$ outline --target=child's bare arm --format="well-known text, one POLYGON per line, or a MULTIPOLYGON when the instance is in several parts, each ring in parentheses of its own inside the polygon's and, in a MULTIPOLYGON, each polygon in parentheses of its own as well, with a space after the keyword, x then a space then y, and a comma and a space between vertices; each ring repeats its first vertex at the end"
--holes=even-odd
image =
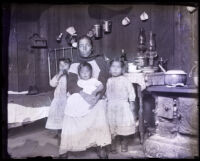
POLYGON ((57 77, 58 82, 60 78, 64 73, 64 71, 59 71, 59 72, 56 77, 57 77))
POLYGON ((91 106, 96 104, 97 101, 96 96, 90 95, 82 91, 79 92, 79 93, 85 101, 89 103, 91 106))
POLYGON ((91 104, 90 109, 92 109, 98 101, 100 99, 101 95, 102 94, 97 94, 95 97, 94 102, 91 104))
POLYGON ((63 73, 61 70, 59 73, 50 80, 50 82, 49 82, 51 87, 56 87, 58 84, 60 78, 63 74, 63 73))

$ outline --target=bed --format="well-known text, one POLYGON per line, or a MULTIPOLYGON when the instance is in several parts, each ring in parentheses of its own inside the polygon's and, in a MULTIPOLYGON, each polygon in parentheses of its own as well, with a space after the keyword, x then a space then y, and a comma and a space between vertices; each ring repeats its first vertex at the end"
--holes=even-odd
POLYGON ((48 116, 48 114, 52 99, 53 99, 53 91, 42 93, 35 95, 27 95, 27 93, 26 91, 22 92, 16 92, 8 91, 8 102, 7 106, 8 112, 8 128, 11 128, 21 126, 25 124, 31 123, 38 120, 42 119, 48 116))

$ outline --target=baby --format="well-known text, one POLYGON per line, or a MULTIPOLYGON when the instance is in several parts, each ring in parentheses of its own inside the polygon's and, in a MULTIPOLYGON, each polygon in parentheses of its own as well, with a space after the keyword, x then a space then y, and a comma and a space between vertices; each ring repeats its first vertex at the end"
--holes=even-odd
POLYGON ((79 93, 75 93, 70 96, 67 101, 67 104, 65 112, 66 115, 74 117, 78 117, 86 115, 90 110, 97 102, 100 97, 99 91, 100 93, 103 89, 103 84, 95 78, 92 77, 92 67, 89 63, 85 62, 82 62, 78 67, 79 81, 78 79, 77 84, 80 88, 84 89, 79 93), (88 95, 92 95, 94 96, 94 100, 90 100, 86 99, 87 94, 88 95))

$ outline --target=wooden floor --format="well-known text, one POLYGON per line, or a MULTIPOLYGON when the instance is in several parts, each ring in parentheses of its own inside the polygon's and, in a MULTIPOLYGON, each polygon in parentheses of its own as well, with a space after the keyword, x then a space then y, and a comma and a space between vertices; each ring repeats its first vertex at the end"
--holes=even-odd
MULTIPOLYGON (((11 156, 11 158, 24 158, 41 156, 44 157, 50 156, 54 158, 58 157, 58 152, 59 148, 57 138, 55 137, 55 133, 51 132, 48 130, 43 127, 45 127, 46 119, 42 119, 31 124, 16 128, 9 129, 8 134, 8 152, 11 156)), ((122 159, 141 158, 145 158, 144 152, 143 151, 142 146, 139 142, 139 137, 135 135, 136 136, 131 136, 127 139, 129 139, 129 151, 125 153, 122 153, 120 149, 120 144, 117 145, 118 152, 117 154, 113 154, 109 153, 109 159, 122 159)), ((80 152, 74 152, 69 154, 69 159, 98 159, 98 157, 96 153, 96 148, 90 148, 86 151, 80 152)))

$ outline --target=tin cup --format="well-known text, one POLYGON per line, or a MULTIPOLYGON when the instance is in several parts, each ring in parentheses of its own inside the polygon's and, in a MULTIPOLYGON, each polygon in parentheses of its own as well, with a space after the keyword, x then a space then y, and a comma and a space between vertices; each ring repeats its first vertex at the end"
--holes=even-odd
POLYGON ((72 26, 71 26, 67 28, 66 31, 68 34, 73 35, 77 32, 76 31, 74 27, 72 26))
POLYGON ((112 28, 112 21, 110 20, 104 20, 103 28, 105 33, 110 33, 112 28))
POLYGON ((125 17, 122 21, 122 25, 125 26, 129 25, 130 23, 130 19, 127 17, 125 17))
POLYGON ((94 31, 94 35, 96 39, 103 37, 102 36, 102 26, 99 24, 95 24, 93 29, 94 31))

